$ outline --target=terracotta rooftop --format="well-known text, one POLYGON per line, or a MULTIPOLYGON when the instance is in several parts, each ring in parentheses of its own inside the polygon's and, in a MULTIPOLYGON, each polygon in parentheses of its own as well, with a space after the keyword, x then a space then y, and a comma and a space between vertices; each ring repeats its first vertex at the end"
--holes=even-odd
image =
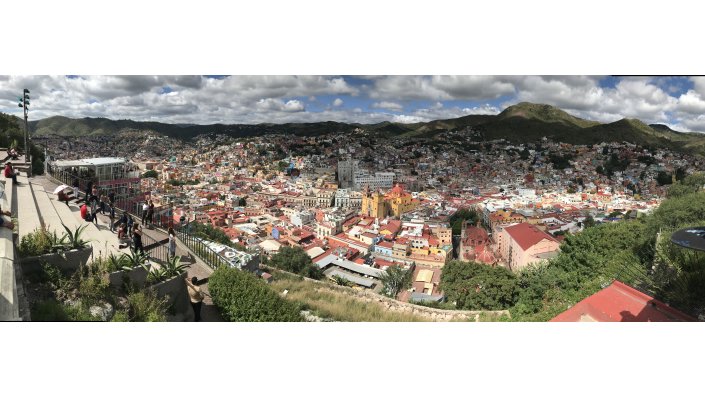
POLYGON ((685 321, 692 322, 698 320, 670 306, 625 284, 615 280, 611 285, 582 300, 569 309, 549 321, 556 322, 583 322, 587 321, 606 322, 650 322, 685 321))
POLYGON ((548 234, 540 230, 533 225, 526 223, 521 223, 519 224, 507 227, 505 229, 512 239, 514 239, 520 246, 524 250, 526 250, 545 239, 557 242, 555 238, 548 234))

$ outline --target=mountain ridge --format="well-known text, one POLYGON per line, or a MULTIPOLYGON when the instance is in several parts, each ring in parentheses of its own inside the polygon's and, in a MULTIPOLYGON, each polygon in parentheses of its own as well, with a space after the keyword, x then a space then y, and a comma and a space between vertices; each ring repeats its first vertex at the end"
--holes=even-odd
POLYGON ((373 124, 347 123, 332 121, 304 123, 216 124, 199 125, 193 124, 173 124, 149 121, 115 120, 104 118, 92 118, 72 119, 60 115, 29 122, 30 131, 35 135, 86 136, 112 134, 125 130, 151 131, 180 139, 189 139, 201 134, 215 133, 239 137, 257 136, 273 133, 288 133, 301 136, 315 136, 329 132, 350 133, 360 128, 380 137, 432 138, 439 132, 472 130, 483 140, 505 139, 512 142, 525 143, 536 141, 545 137, 552 140, 575 144, 593 144, 603 142, 628 142, 645 146, 654 146, 693 152, 705 153, 705 134, 680 132, 660 124, 649 125, 637 119, 622 119, 608 124, 576 117, 559 108, 550 105, 522 102, 508 107, 496 115, 468 115, 456 118, 406 124, 387 121, 373 124))

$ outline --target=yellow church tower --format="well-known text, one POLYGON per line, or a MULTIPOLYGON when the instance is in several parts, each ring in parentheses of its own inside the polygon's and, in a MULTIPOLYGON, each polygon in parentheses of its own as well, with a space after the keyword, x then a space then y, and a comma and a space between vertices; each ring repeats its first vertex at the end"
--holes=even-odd
POLYGON ((378 191, 370 192, 369 187, 366 185, 362 192, 361 215, 379 218, 385 218, 387 214, 387 204, 382 193, 378 191))

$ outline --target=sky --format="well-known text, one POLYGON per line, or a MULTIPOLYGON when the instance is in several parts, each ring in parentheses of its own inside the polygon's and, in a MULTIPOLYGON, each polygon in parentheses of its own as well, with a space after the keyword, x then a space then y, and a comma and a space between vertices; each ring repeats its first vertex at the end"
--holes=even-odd
POLYGON ((17 99, 25 87, 30 90, 30 121, 57 115, 74 118, 92 117, 195 124, 276 123, 330 121, 369 123, 387 121, 408 123, 453 118, 471 114, 497 114, 508 106, 524 101, 554 105, 578 117, 609 123, 624 118, 637 118, 645 122, 665 124, 678 131, 705 132, 705 77, 525 76, 457 76, 443 75, 421 76, 399 75, 375 76, 291 76, 287 75, 267 76, 171 76, 108 76, 104 75, 18 76, 0 76, 0 111, 22 117, 22 109, 17 106, 17 99))

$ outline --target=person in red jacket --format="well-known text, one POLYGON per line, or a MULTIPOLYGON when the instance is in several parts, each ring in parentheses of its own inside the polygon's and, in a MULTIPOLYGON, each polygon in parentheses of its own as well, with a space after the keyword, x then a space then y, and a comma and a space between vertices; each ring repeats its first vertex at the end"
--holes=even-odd
POLYGON ((81 216, 82 219, 86 220, 87 216, 87 206, 84 202, 80 208, 80 212, 81 216))
POLYGON ((17 179, 17 174, 12 167, 12 163, 8 162, 4 170, 4 174, 5 178, 12 178, 14 184, 18 184, 17 179))

